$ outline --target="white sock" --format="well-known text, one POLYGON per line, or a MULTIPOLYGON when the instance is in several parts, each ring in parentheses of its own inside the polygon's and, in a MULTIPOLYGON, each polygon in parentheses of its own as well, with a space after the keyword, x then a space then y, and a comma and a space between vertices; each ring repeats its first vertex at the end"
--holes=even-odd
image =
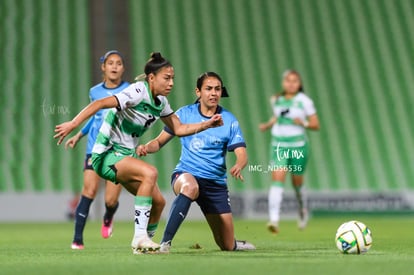
POLYGON ((135 226, 135 236, 148 236, 147 234, 147 230, 152 204, 152 198, 148 197, 136 196, 135 199, 135 216, 134 220, 135 226))
POLYGON ((274 223, 278 223, 280 219, 280 210, 283 197, 283 186, 279 186, 281 185, 279 184, 275 185, 272 185, 269 192, 268 200, 269 212, 270 222, 274 223))

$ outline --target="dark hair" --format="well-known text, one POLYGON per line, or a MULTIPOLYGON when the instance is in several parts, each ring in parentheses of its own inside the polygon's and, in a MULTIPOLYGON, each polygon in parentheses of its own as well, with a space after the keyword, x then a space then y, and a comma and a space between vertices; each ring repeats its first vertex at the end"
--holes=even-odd
POLYGON ((153 52, 155 53, 151 53, 150 59, 147 62, 144 68, 144 72, 146 76, 147 78, 148 76, 148 75, 152 73, 155 74, 163 68, 166 67, 172 67, 172 64, 166 59, 158 52, 153 52))
POLYGON ((109 56, 113 54, 116 54, 121 58, 122 62, 123 63, 124 63, 124 59, 122 54, 119 51, 115 50, 111 50, 107 52, 102 56, 100 58, 100 63, 104 64, 109 56))
MULTIPOLYGON (((305 92, 303 86, 302 82, 302 78, 299 72, 293 69, 290 69, 286 70, 283 74, 283 78, 284 78, 288 75, 293 74, 297 76, 298 76, 299 80, 300 80, 301 84, 298 90, 298 92, 302 92, 303 93, 305 92)), ((282 94, 284 95, 285 93, 283 90, 282 94)))
POLYGON ((226 88, 223 84, 223 82, 221 78, 217 73, 213 72, 205 72, 199 76, 197 80, 196 86, 200 91, 204 81, 204 80, 208 78, 209 77, 213 77, 219 80, 221 84, 222 88, 222 93, 221 97, 229 97, 229 95, 226 88))

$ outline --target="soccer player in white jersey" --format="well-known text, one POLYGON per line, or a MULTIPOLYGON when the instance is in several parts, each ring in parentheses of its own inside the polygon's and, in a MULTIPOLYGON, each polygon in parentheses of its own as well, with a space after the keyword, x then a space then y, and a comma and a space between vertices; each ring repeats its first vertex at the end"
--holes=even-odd
POLYGON ((181 136, 191 135, 205 130, 209 128, 221 126, 223 122, 221 115, 218 114, 203 122, 190 124, 182 124, 171 108, 166 97, 170 93, 173 86, 174 70, 170 62, 162 57, 160 53, 153 53, 145 66, 144 71, 146 76, 144 81, 139 81, 132 84, 118 94, 94 101, 81 111, 74 119, 56 126, 54 138, 58 138, 58 145, 62 143, 65 137, 83 122, 103 108, 112 108, 107 113, 92 151, 92 165, 97 174, 107 180, 121 184, 131 193, 135 196, 135 209, 134 213, 135 231, 131 244, 134 254, 151 251, 159 250, 159 244, 152 241, 148 235, 147 230, 154 193, 160 193, 157 184, 158 171, 155 167, 139 159, 135 152, 138 142, 138 138, 160 118, 176 135, 181 136))
POLYGON ((258 126, 261 131, 265 131, 271 128, 272 139, 271 146, 271 151, 272 183, 270 188, 268 200, 269 206, 269 214, 270 220, 268 224, 268 230, 276 235, 279 231, 280 210, 283 196, 283 187, 287 173, 290 172, 292 176, 292 182, 297 198, 299 209, 299 214, 298 225, 299 229, 305 229, 308 219, 307 199, 303 190, 304 174, 308 157, 308 143, 306 135, 306 129, 315 130, 319 130, 319 122, 313 102, 304 92, 300 75, 297 71, 291 70, 287 70, 283 75, 282 85, 284 89, 282 93, 271 97, 271 104, 273 115, 269 121, 258 126))
MULTIPOLYGON (((71 247, 73 249, 84 249, 83 233, 91 204, 97 193, 101 179, 97 173, 92 169, 92 149, 94 145, 105 115, 106 110, 100 110, 94 116, 90 118, 86 125, 75 135, 66 141, 65 147, 74 148, 79 141, 83 136, 88 135, 86 151, 86 157, 84 163, 84 177, 82 195, 76 209, 75 216, 75 229, 74 236, 71 247)), ((123 57, 120 52, 113 50, 104 54, 100 59, 103 76, 103 81, 90 89, 89 94, 91 102, 118 93, 130 85, 121 79, 125 70, 123 57)), ((106 209, 101 230, 102 237, 107 238, 111 236, 112 232, 112 222, 114 214, 118 207, 118 200, 122 186, 114 184, 107 180, 105 187, 105 205, 106 209)))
MULTIPOLYGON (((234 234, 234 229, 227 184, 226 165, 225 160, 227 151, 234 152, 236 156, 236 162, 230 170, 230 174, 237 179, 243 180, 242 171, 247 163, 246 145, 238 122, 234 115, 219 105, 221 97, 228 95, 220 76, 212 71, 203 74, 198 78, 196 88, 197 101, 193 104, 180 108, 177 113, 183 123, 196 123, 207 121, 215 115, 220 114, 224 122, 224 126, 212 129, 190 136, 180 138, 182 148, 180 160, 172 174, 171 181, 173 191, 177 196, 172 205, 161 243, 161 252, 166 253, 170 251, 172 240, 186 216, 193 201, 197 202, 206 218, 214 237, 216 243, 221 249, 227 251, 256 249, 253 245, 245 241, 236 241, 234 234)), ((138 154, 143 155, 156 152, 176 135, 169 127, 165 127, 157 138, 144 145, 138 147, 138 154)))

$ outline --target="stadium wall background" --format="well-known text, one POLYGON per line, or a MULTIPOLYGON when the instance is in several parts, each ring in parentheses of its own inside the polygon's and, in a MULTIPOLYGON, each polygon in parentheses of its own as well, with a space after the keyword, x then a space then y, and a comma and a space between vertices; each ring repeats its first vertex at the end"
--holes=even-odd
MULTIPOLYGON (((306 91, 314 100, 321 122, 321 131, 310 134, 311 148, 306 184, 316 205, 322 205, 318 197, 337 199, 344 196, 350 199, 362 197, 372 201, 376 198, 396 197, 403 202, 379 207, 396 210, 413 209, 410 203, 414 185, 414 129, 412 125, 414 96, 412 92, 414 87, 414 38, 410 30, 414 23, 414 2, 409 0, 311 0, 151 0, 93 1, 81 0, 1 0, 0 5, 1 101, 0 207, 15 209, 25 200, 46 207, 50 213, 63 208, 72 191, 79 190, 82 180, 82 165, 84 154, 84 144, 69 152, 56 146, 52 136, 55 125, 72 117, 88 102, 88 89, 99 80, 98 58, 106 50, 117 48, 126 54, 128 80, 139 74, 151 51, 161 51, 174 65, 176 74, 175 87, 169 99, 175 109, 193 101, 195 81, 200 72, 212 70, 222 75, 232 97, 221 102, 239 118, 247 142, 250 165, 244 173, 245 183, 228 180, 234 198, 241 198, 244 204, 241 214, 251 216, 243 212, 247 205, 264 198, 270 175, 257 167, 267 167, 269 136, 258 131, 257 124, 271 116, 268 97, 280 89, 280 76, 286 68, 295 68, 302 73, 306 91), (54 200, 62 207, 55 207, 54 200)), ((176 139, 159 153, 146 159, 160 170, 159 186, 169 194, 169 176, 179 156, 180 144, 176 139)), ((157 135, 163 125, 159 123, 142 138, 143 143, 157 135)), ((229 165, 234 160, 230 154, 229 165)))

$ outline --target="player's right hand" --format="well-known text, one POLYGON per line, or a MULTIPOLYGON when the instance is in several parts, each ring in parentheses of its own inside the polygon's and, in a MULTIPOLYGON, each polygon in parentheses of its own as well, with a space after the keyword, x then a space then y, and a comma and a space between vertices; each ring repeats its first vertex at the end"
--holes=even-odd
POLYGON ((260 125, 259 123, 259 130, 263 132, 267 130, 268 128, 266 124, 265 123, 261 123, 260 125))
POLYGON ((56 134, 54 136, 55 140, 57 137, 58 139, 57 145, 60 145, 63 141, 66 136, 71 132, 72 132, 74 128, 76 128, 72 120, 58 125, 55 128, 55 132, 56 134))

